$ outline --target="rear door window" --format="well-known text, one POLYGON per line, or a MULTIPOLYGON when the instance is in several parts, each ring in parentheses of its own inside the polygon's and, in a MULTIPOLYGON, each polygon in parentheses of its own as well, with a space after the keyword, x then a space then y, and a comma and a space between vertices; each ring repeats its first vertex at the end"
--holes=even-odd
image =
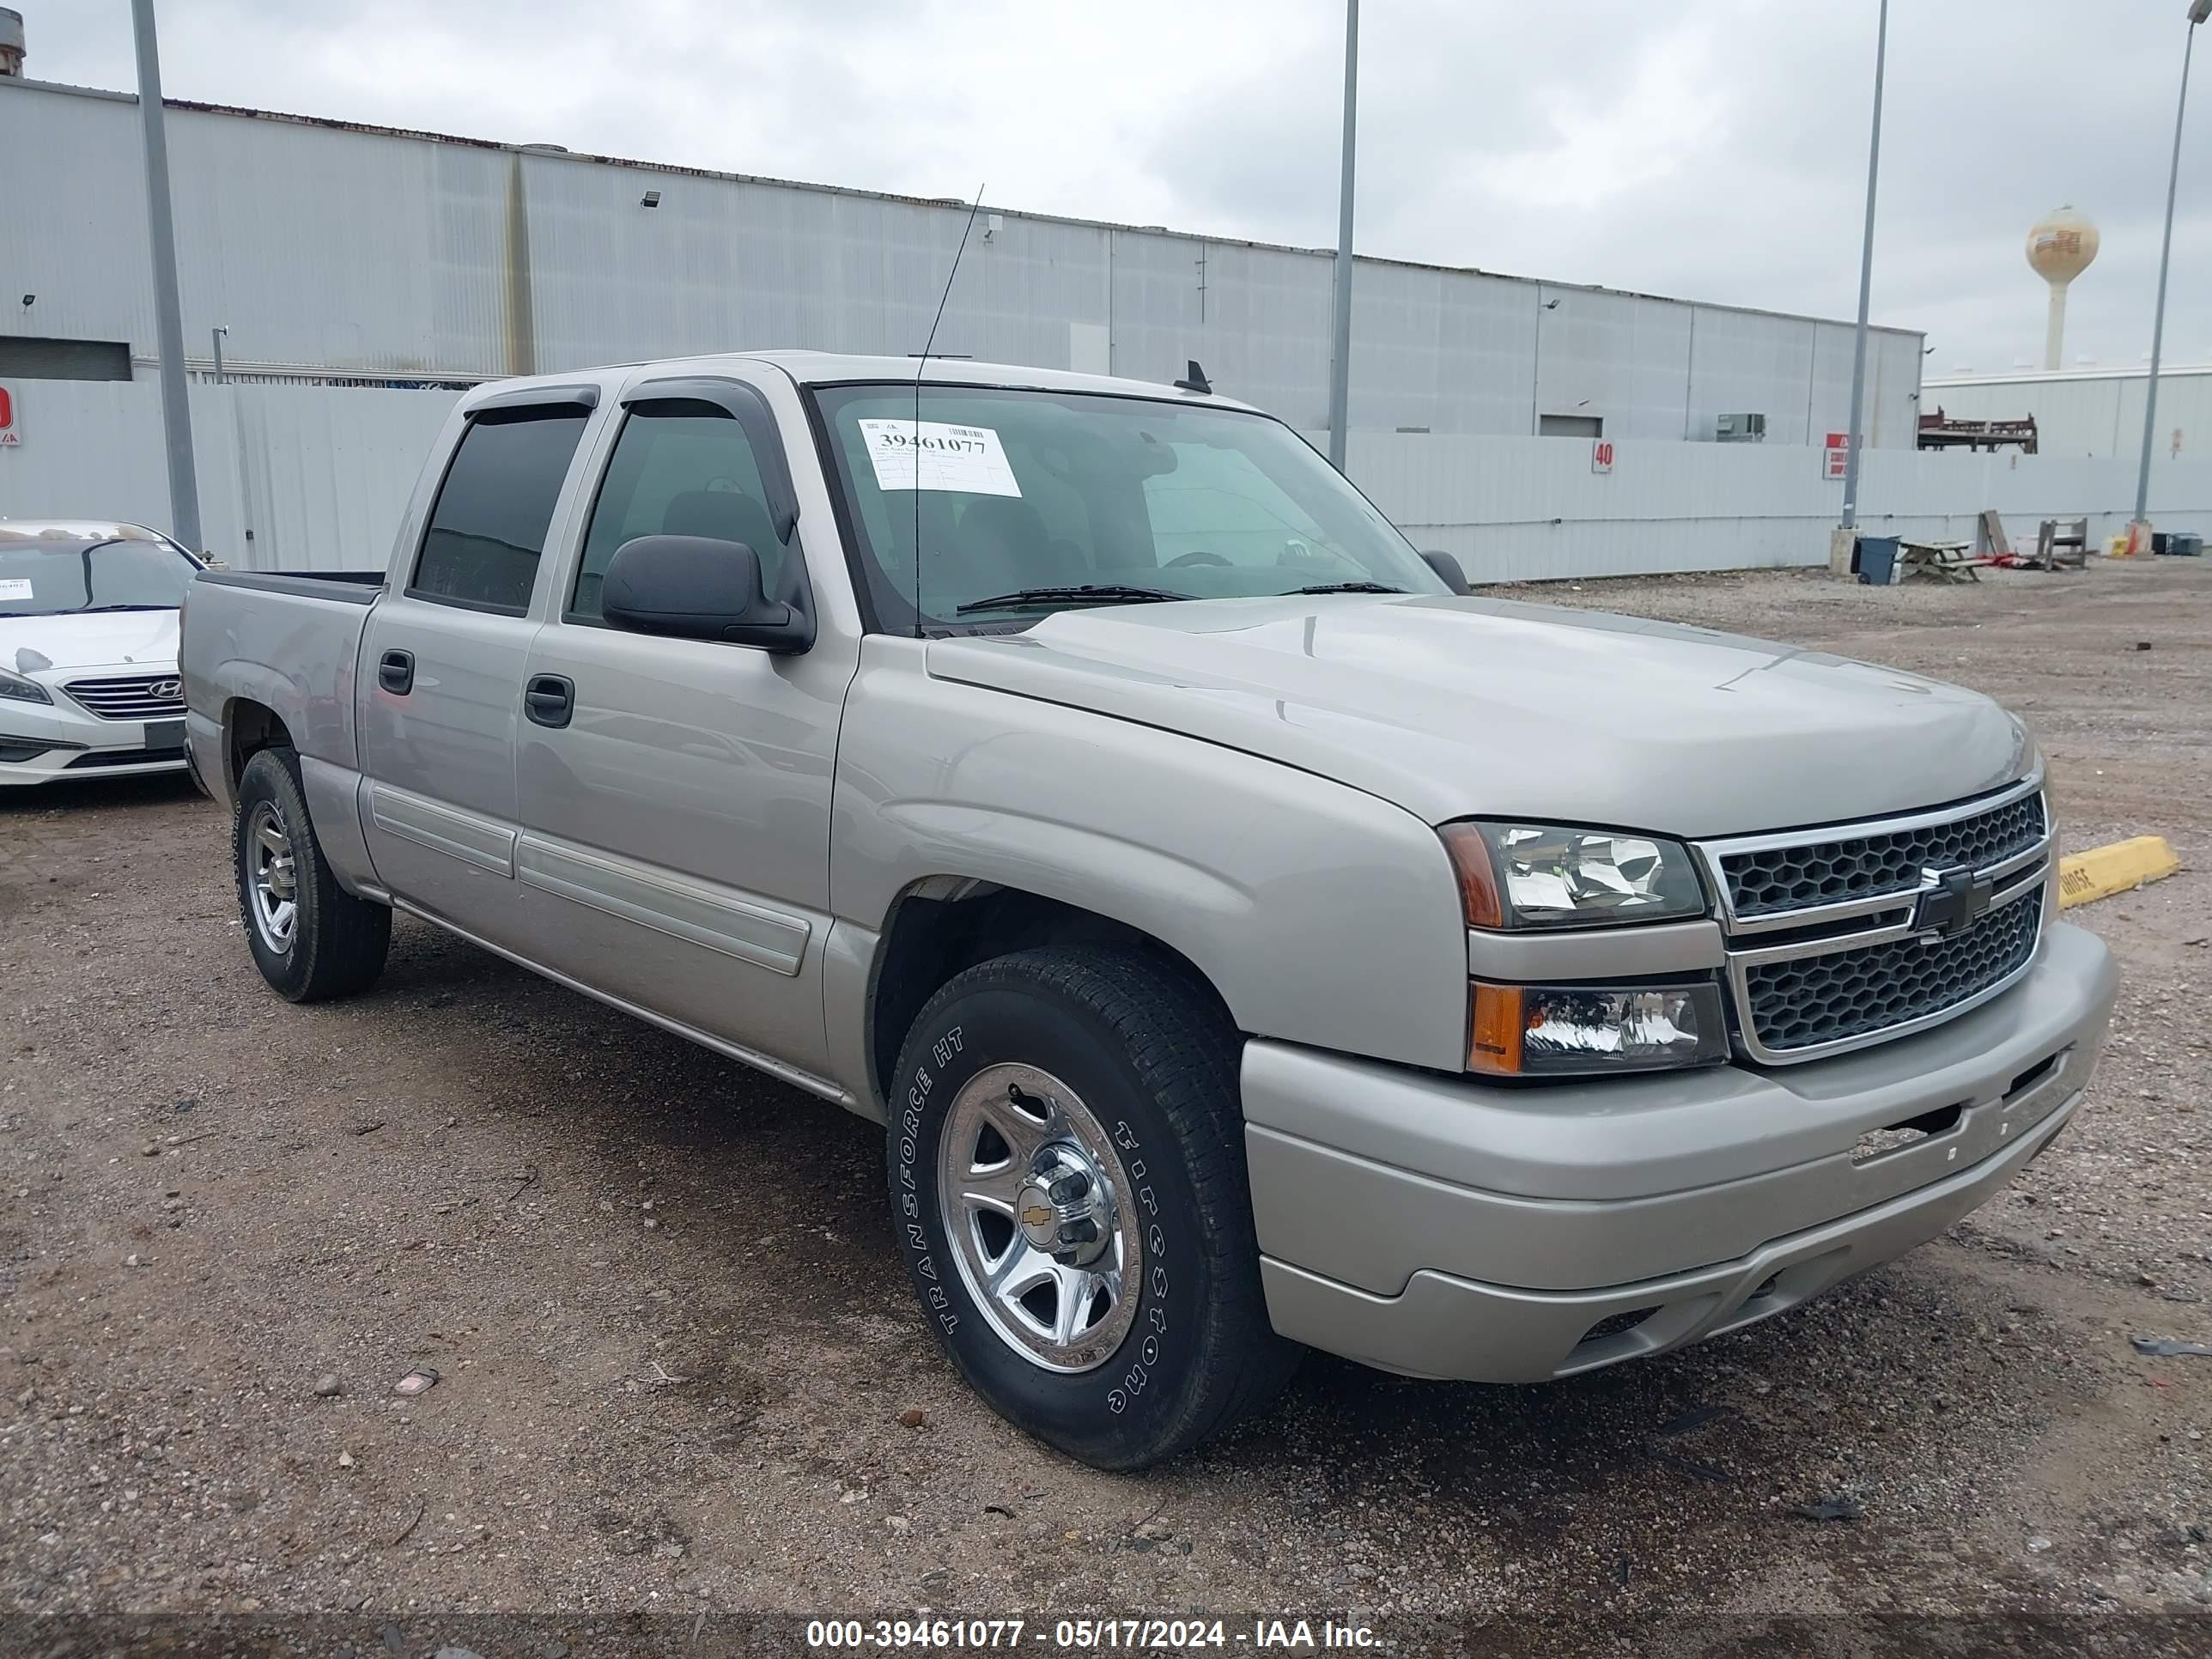
POLYGON ((555 508, 590 411, 571 404, 491 411, 471 421, 457 449, 439 492, 407 592, 414 598, 516 616, 526 611, 555 508))

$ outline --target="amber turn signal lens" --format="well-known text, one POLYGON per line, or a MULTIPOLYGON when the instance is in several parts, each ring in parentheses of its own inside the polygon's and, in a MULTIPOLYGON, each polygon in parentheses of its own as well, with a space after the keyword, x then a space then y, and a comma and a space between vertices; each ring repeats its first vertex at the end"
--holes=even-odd
POLYGON ((1720 991, 1716 982, 1702 981, 1688 984, 1607 987, 1471 985, 1467 1066, 1472 1073, 1500 1077, 1595 1076, 1725 1063, 1729 1053, 1720 991))
POLYGON ((1480 827, 1468 822, 1443 825, 1438 831, 1456 872, 1467 926, 1495 928, 1504 926, 1503 909, 1488 847, 1480 827))
POLYGON ((1473 988, 1468 1066, 1470 1071, 1493 1075, 1518 1076, 1523 1068, 1524 993, 1521 988, 1476 983, 1473 988))

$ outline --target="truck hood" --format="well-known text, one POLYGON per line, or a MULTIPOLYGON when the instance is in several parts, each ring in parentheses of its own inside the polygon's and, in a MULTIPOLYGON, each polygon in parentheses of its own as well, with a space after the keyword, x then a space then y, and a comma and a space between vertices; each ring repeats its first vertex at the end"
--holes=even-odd
POLYGON ((1688 627, 1525 603, 1437 596, 1297 596, 1061 611, 1021 634, 934 640, 927 649, 932 675, 1159 726, 1346 781, 1436 823, 1474 814, 1638 829, 1687 837, 1752 833, 1910 811, 1961 799, 2015 780, 2033 764, 2033 745, 2021 725, 1989 698, 1955 686, 1835 655, 1688 627))
POLYGON ((153 669, 173 667, 178 656, 179 611, 171 610, 0 617, 0 667, 16 672, 31 672, 40 665, 25 653, 37 653, 56 671, 137 664, 153 669))

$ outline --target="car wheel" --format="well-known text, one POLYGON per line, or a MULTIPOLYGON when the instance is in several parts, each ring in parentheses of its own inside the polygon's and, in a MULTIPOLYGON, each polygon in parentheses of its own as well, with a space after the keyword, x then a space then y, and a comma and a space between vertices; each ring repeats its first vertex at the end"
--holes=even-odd
POLYGON ((1237 1078, 1237 1036, 1207 988, 1173 961, 1140 951, 1039 948, 992 960, 961 973, 929 1000, 909 1034, 899 1066, 889 1135, 890 1193, 905 1257, 933 1330, 963 1376, 997 1411, 1026 1431, 1096 1468, 1133 1469, 1185 1450, 1271 1400, 1303 1351, 1273 1334, 1265 1312, 1249 1200, 1237 1078))
POLYGON ((340 887, 322 853, 303 798, 295 753, 272 747, 253 754, 240 778, 234 826, 234 864, 242 925, 256 963, 268 985, 292 1001, 312 1001, 348 995, 367 988, 380 975, 387 953, 391 921, 389 908, 348 894, 340 887))

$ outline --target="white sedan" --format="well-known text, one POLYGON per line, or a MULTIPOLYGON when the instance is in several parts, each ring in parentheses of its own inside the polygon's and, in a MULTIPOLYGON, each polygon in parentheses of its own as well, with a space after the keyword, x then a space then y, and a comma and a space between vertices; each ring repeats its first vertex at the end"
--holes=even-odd
POLYGON ((0 786, 35 784, 64 777, 120 776, 185 769, 185 703, 177 666, 179 606, 200 562, 163 536, 136 524, 0 520, 0 786))

